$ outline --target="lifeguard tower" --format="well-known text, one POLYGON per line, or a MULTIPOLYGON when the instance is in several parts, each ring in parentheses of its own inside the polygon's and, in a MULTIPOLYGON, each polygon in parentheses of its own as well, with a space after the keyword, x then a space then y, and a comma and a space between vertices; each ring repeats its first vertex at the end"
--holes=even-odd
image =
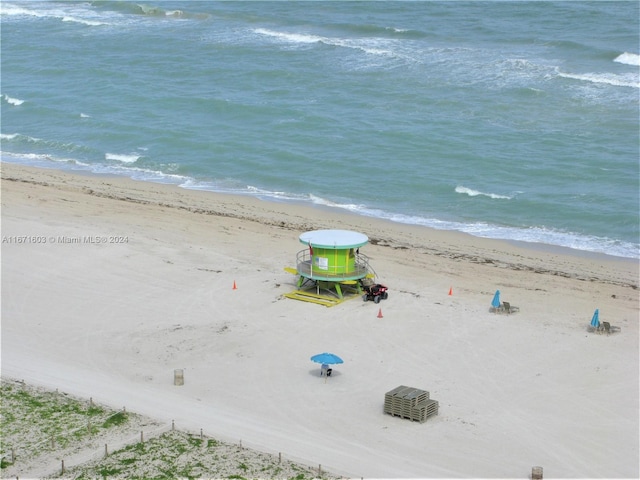
POLYGON ((285 268, 286 271, 299 277, 297 283, 298 290, 284 295, 289 298, 330 306, 340 303, 354 294, 362 295, 362 283, 370 282, 377 276, 370 266, 368 257, 360 252, 360 248, 368 243, 368 237, 361 233, 344 230, 319 230, 306 232, 300 235, 299 241, 307 247, 298 252, 296 258, 296 268, 285 268))

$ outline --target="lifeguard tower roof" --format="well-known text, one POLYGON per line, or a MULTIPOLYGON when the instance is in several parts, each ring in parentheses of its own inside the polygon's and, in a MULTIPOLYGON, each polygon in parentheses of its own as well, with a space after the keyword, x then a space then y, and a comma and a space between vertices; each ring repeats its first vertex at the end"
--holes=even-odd
POLYGON ((318 248, 331 249, 345 249, 358 248, 368 243, 368 237, 362 233, 345 230, 318 230, 306 232, 300 235, 299 240, 303 244, 318 248))

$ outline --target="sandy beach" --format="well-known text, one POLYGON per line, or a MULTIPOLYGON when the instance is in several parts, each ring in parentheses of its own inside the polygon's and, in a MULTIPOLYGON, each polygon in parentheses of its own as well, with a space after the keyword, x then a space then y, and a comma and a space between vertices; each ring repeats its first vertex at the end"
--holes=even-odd
POLYGON ((359 217, 335 211, 114 178, 67 173, 2 163, 2 376, 88 398, 184 428, 269 453, 282 452, 288 459, 352 478, 528 478, 533 466, 543 466, 545 478, 639 478, 639 276, 637 260, 505 242, 359 217), (356 298, 330 308, 285 298, 283 294, 295 289, 296 278, 283 269, 294 266, 301 233, 319 229, 349 229, 366 234, 371 242, 360 250, 368 255, 380 281, 389 287, 389 298, 378 305, 356 298), (439 414, 422 424, 383 414, 384 394, 401 384, 425 390, 439 402, 439 414), (326 383, 310 356, 327 350, 343 357, 326 383), (490 313, 490 304, 495 291, 521 311, 511 315, 490 313), (587 331, 596 307, 601 319, 620 329, 609 336, 587 331), (174 369, 184 369, 184 386, 174 386, 174 369))

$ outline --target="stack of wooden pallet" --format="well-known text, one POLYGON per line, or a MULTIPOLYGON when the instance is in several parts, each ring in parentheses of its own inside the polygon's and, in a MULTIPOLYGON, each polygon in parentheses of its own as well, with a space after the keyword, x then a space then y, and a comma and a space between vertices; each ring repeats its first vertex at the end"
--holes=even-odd
POLYGON ((438 401, 429 398, 429 392, 411 387, 403 386, 399 386, 385 394, 384 413, 412 420, 413 421, 425 422, 431 416, 438 414, 438 401))

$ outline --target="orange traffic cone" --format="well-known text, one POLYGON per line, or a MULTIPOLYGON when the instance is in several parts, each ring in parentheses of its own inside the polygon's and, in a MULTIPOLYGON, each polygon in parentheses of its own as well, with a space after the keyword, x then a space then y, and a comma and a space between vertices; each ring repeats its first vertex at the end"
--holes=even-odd
POLYGON ((451 286, 448 294, 450 296, 452 296, 452 288, 451 286))
POLYGON ((235 280, 234 279, 233 286, 233 290, 236 290, 237 288, 235 280))
POLYGON ((377 316, 377 318, 383 318, 382 312, 380 307, 379 312, 377 316))

